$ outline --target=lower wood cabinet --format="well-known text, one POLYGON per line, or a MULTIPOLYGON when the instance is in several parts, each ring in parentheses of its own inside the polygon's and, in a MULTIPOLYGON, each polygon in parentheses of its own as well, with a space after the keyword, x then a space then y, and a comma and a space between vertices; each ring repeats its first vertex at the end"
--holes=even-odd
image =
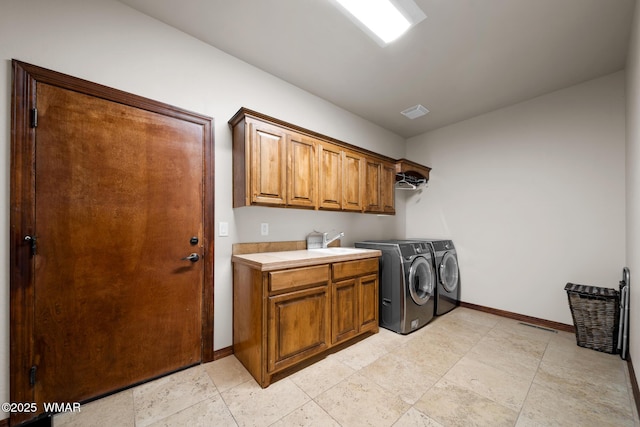
POLYGON ((369 259, 336 263, 332 265, 332 343, 335 344, 353 337, 367 331, 377 331, 378 327, 378 259, 369 259))
POLYGON ((322 285, 309 289, 268 297, 268 328, 267 332, 268 352, 268 371, 272 372, 293 365, 297 362, 327 349, 330 337, 330 316, 329 293, 327 282, 322 285))
POLYGON ((234 353, 261 386, 266 387, 271 383, 274 376, 316 355, 326 352, 333 346, 365 333, 378 333, 378 257, 368 259, 265 272, 240 263, 234 263, 234 305, 233 309, 234 353))

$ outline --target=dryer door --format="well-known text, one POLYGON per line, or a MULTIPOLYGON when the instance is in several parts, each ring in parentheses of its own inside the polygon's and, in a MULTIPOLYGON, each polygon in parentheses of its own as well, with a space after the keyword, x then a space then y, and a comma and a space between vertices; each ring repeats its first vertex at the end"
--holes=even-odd
POLYGON ((433 296, 434 288, 434 277, 432 265, 425 257, 420 256, 415 258, 410 267, 408 287, 412 298, 415 303, 419 305, 424 305, 433 296))
POLYGON ((442 285, 447 292, 453 292, 457 289, 459 278, 459 271, 457 259, 454 253, 450 252, 446 252, 442 260, 439 267, 439 275, 440 281, 442 285))

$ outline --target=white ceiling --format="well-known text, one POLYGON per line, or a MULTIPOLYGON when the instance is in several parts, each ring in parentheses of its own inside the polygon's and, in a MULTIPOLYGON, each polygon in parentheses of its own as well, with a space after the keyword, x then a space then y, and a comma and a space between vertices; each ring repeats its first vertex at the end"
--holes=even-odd
POLYGON ((328 0, 119 0, 132 7, 404 137, 409 137, 562 88, 624 69, 635 0, 415 0, 428 17, 400 39, 382 48, 357 27, 328 0), (414 120, 407 119, 399 112, 420 103, 430 110, 430 114, 414 120))

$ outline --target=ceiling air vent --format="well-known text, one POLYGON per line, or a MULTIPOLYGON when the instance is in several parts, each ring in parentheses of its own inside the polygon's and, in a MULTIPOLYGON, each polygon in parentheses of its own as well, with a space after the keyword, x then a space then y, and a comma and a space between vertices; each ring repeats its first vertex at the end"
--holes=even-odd
POLYGON ((401 113, 405 116, 410 119, 414 119, 422 116, 427 114, 430 111, 423 106, 419 104, 402 111, 401 113))

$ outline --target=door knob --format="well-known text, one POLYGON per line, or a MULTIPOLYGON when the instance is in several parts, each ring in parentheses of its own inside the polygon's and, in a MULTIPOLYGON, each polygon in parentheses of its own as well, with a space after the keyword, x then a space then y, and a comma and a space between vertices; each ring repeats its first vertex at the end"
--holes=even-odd
POLYGON ((182 260, 186 260, 190 261, 194 263, 198 261, 200 258, 198 254, 197 253, 193 253, 188 256, 181 259, 182 260))

